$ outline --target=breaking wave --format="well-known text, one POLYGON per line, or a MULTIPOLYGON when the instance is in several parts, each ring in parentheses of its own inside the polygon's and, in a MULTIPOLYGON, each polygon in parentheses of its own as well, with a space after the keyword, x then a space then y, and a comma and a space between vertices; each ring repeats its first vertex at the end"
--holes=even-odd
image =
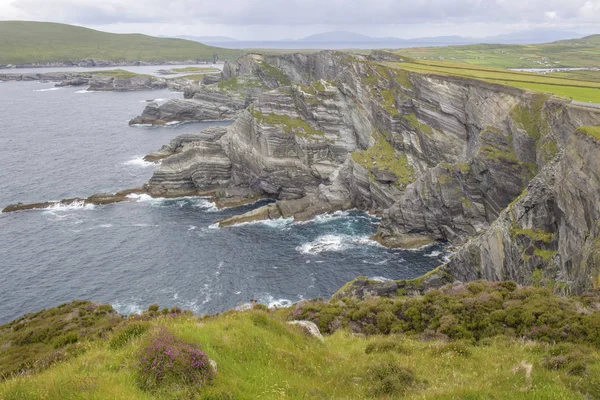
POLYGON ((288 218, 282 218, 267 220, 261 220, 245 222, 240 223, 232 225, 232 227, 237 227, 253 225, 262 225, 267 226, 273 228, 284 228, 290 226, 294 221, 293 216, 288 218))
POLYGON ((53 88, 38 89, 32 90, 35 92, 42 92, 53 91, 60 90, 60 88, 56 87, 51 87, 53 88))
POLYGON ((79 210, 83 209, 84 210, 91 210, 95 208, 94 204, 87 204, 82 200, 76 200, 69 204, 60 203, 56 203, 47 207, 43 210, 50 211, 62 211, 79 210))
POLYGON ((317 238, 316 240, 301 245, 295 248, 297 251, 303 254, 317 254, 323 252, 339 252, 361 246, 382 246, 378 243, 370 239, 369 236, 363 236, 341 235, 328 234, 317 238))
POLYGON ((143 156, 136 156, 135 158, 127 161, 122 164, 128 166, 133 166, 146 168, 147 167, 156 166, 156 164, 152 162, 145 161, 143 156))

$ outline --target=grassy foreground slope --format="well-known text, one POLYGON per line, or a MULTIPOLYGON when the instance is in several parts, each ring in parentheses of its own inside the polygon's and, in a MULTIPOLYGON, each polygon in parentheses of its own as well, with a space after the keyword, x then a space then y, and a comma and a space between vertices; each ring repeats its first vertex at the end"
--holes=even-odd
POLYGON ((218 54, 219 58, 233 60, 240 56, 243 52, 236 50, 224 49, 205 45, 200 43, 181 39, 159 38, 138 34, 114 34, 71 25, 45 22, 13 21, 0 21, 0 64, 15 64, 77 61, 83 59, 103 60, 116 62, 155 61, 212 60, 213 54, 218 54))
POLYGON ((565 67, 598 67, 600 63, 600 35, 592 35, 585 38, 560 41, 545 44, 525 45, 479 44, 475 45, 436 47, 410 48, 397 50, 397 53, 418 59, 439 60, 446 60, 480 66, 487 66, 503 68, 542 68, 565 67))
MULTIPOLYGON (((36 358, 35 348, 46 352, 44 363, 37 363, 26 373, 6 378, 0 385, 0 399, 63 399, 67 398, 154 399, 192 398, 203 399, 397 399, 584 399, 600 397, 600 362, 598 330, 600 319, 597 293, 579 298, 558 297, 545 288, 519 288, 512 282, 494 283, 474 282, 432 291, 423 296, 360 300, 348 298, 302 302, 290 309, 268 310, 263 305, 244 312, 231 311, 217 316, 199 317, 173 310, 158 311, 158 306, 143 315, 127 319, 118 317, 105 306, 79 302, 31 315, 0 328, 0 347, 18 354, 30 349, 29 359, 36 358), (219 366, 217 375, 203 385, 193 385, 170 375, 151 388, 144 386, 145 372, 140 367, 158 332, 165 332, 183 342, 198 346, 219 366), (323 342, 285 321, 305 318, 315 321, 326 335, 323 342), (48 353, 69 353, 63 357, 48 358, 48 353)), ((170 350, 158 355, 165 361, 159 369, 169 365, 170 350)), ((3 368, 10 360, 6 358, 1 361, 3 368)))

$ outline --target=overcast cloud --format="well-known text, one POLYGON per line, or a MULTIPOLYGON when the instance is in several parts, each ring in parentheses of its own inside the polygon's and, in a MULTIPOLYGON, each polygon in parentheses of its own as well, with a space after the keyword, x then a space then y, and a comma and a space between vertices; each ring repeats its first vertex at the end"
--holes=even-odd
POLYGON ((279 0, 229 0, 225 2, 210 0, 0 0, 0 20, 18 19, 63 22, 118 32, 139 32, 153 34, 227 35, 245 39, 270 39, 293 38, 327 30, 350 30, 371 35, 408 37, 459 34, 465 36, 484 36, 534 28, 551 27, 556 29, 573 30, 585 33, 600 32, 600 0, 361 0, 305 0, 301 1, 279 0))

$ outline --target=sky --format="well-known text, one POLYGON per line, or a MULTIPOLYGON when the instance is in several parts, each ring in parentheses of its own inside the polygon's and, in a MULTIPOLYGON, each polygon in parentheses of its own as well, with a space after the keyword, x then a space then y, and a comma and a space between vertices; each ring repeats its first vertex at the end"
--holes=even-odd
POLYGON ((534 29, 548 29, 565 30, 585 34, 600 33, 600 0, 331 0, 229 0, 225 1, 205 0, 0 0, 0 20, 29 20, 68 23, 116 33, 130 33, 135 32, 153 35, 229 36, 242 40, 268 40, 295 39, 326 31, 350 31, 378 37, 394 36, 404 38, 453 35, 482 37, 534 29))

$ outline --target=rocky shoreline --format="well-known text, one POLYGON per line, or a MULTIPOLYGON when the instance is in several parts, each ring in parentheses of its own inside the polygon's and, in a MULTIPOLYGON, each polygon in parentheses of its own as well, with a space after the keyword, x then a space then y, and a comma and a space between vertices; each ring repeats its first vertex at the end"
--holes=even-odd
POLYGON ((183 100, 171 100, 162 105, 150 104, 132 123, 162 124, 174 121, 236 118, 232 126, 209 128, 197 134, 180 136, 146 159, 161 162, 143 192, 154 197, 210 195, 222 204, 239 204, 268 196, 276 202, 220 222, 221 226, 263 219, 289 218, 301 220, 337 210, 358 208, 382 215, 382 223, 374 239, 387 246, 409 248, 444 240, 458 249, 452 260, 426 276, 418 290, 442 283, 483 279, 498 281, 508 279, 530 285, 536 275, 568 292, 579 293, 596 286, 600 272, 600 217, 599 139, 589 132, 600 124, 600 111, 558 98, 479 80, 405 71, 395 64, 397 57, 380 51, 369 57, 326 51, 320 53, 273 56, 248 55, 225 65, 223 72, 186 87, 183 100))
POLYGON ((12 70, 24 68, 58 68, 81 67, 89 68, 100 67, 140 66, 182 65, 207 65, 212 63, 205 60, 164 61, 146 62, 141 61, 123 62, 115 62, 103 60, 86 59, 73 62, 69 61, 59 62, 37 63, 14 64, 0 64, 0 69, 8 69, 12 70))
MULTIPOLYGON (((56 82, 55 87, 80 86, 88 86, 87 90, 92 91, 130 91, 167 89, 182 91, 195 83, 195 81, 185 76, 170 78, 166 78, 149 75, 130 73, 124 70, 122 74, 116 72, 113 77, 110 73, 116 71, 94 71, 90 72, 64 72, 30 73, 21 74, 15 73, 0 73, 0 82, 19 81, 27 81, 56 82)), ((201 73, 209 77, 215 73, 201 73)))

